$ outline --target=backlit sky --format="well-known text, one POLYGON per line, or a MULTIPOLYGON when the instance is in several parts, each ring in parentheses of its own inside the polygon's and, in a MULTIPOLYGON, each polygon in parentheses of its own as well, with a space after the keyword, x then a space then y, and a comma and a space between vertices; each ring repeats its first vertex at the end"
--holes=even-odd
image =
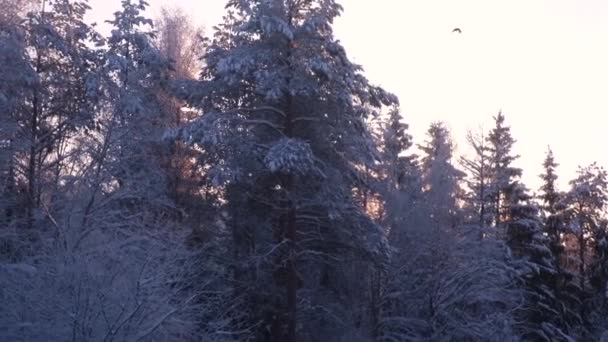
MULTIPOLYGON (((467 151, 464 139, 467 129, 475 129, 482 125, 488 130, 491 126, 491 117, 502 109, 516 139, 516 152, 521 155, 518 165, 524 168, 524 180, 531 188, 536 188, 547 145, 551 145, 559 164, 560 185, 565 188, 579 166, 596 161, 608 166, 608 156, 606 152, 608 103, 608 0, 341 0, 346 12, 335 24, 336 37, 342 41, 352 60, 363 65, 370 80, 399 96, 403 113, 417 143, 421 142, 430 121, 441 120, 448 123, 461 152, 467 151), (454 27, 462 28, 462 35, 450 33, 454 27)), ((179 5, 193 16, 194 20, 209 29, 220 21, 224 11, 225 0, 147 0, 151 4, 150 13, 153 17, 162 5, 179 5)), ((89 0, 93 10, 89 18, 100 23, 109 18, 119 5, 121 0, 89 0)))

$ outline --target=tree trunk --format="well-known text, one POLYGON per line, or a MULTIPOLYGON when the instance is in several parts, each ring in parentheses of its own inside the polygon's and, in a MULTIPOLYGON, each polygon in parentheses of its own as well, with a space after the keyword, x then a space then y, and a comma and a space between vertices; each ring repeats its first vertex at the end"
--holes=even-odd
MULTIPOLYGON (((287 216, 287 232, 286 236, 289 241, 288 246, 287 275, 287 294, 288 316, 288 328, 287 341, 292 342, 296 342, 297 338, 296 334, 297 308, 297 291, 298 283, 296 267, 295 243, 296 239, 296 211, 292 203, 290 203, 290 207, 287 216)), ((294 182, 290 179, 289 184, 294 182)))
MULTIPOLYGON (((288 206, 287 211, 285 236, 288 241, 287 264, 287 286, 286 290, 287 302, 287 342, 297 342, 296 326, 297 316, 297 293, 298 281, 297 277, 295 248, 297 228, 295 203, 293 202, 295 197, 295 182, 294 175, 287 175, 285 188, 289 197, 287 201, 288 206)), ((288 92, 286 106, 287 108, 285 120, 285 134, 288 138, 293 136, 293 126, 294 116, 292 98, 288 92)))
MULTIPOLYGON (((32 108, 32 114, 30 122, 30 146, 28 166, 27 170, 28 196, 27 219, 27 228, 29 229, 33 228, 34 220, 33 213, 38 198, 36 178, 37 174, 37 161, 38 127, 40 103, 38 87, 36 86, 33 91, 32 108)), ((36 71, 39 75, 41 67, 41 55, 40 51, 37 51, 36 71)))
MULTIPOLYGON (((289 197, 286 202, 288 206, 287 211, 285 236, 288 240, 287 263, 287 282, 286 286, 287 312, 287 342, 297 342, 297 295, 298 281, 296 265, 296 241, 297 237, 296 206, 294 202, 296 189, 295 179, 293 175, 289 174, 286 180, 285 188, 289 197)), ((293 105, 293 100, 289 89, 292 77, 290 73, 293 68, 291 61, 292 53, 292 46, 290 43, 287 48, 287 53, 286 58, 289 70, 286 82, 286 105, 284 130, 285 136, 289 138, 294 137, 294 123, 295 115, 293 105)), ((292 8, 287 8, 288 23, 291 28, 293 26, 291 12, 292 8)))
MULTIPOLYGON (((584 225, 581 221, 579 216, 580 231, 578 236, 579 248, 579 279, 581 291, 584 295, 585 291, 585 250, 586 248, 584 232, 584 225)), ((580 315, 584 322, 585 319, 585 304, 580 306, 580 315)))

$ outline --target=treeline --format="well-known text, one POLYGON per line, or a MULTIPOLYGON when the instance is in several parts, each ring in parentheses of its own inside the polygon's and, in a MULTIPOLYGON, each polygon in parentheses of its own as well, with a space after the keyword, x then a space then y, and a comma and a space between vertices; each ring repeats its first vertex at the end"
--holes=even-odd
POLYGON ((556 341, 598 340, 607 328, 608 241, 605 208, 608 197, 606 171, 595 164, 580 169, 567 192, 559 191, 555 157, 549 149, 543 165, 542 186, 535 195, 521 182, 522 170, 513 165, 518 157, 512 151, 515 142, 504 114, 497 114, 490 132, 469 132, 470 156, 456 157, 449 129, 441 122, 432 123, 414 155, 414 143, 394 95, 369 82, 333 34, 332 24, 343 8, 333 0, 229 0, 223 21, 208 39, 183 11, 164 9, 154 22, 145 16, 144 0, 125 0, 109 22, 111 35, 104 36, 83 18, 90 9, 86 1, 56 0, 0 1, 0 99, 0 338, 12 341, 556 341))

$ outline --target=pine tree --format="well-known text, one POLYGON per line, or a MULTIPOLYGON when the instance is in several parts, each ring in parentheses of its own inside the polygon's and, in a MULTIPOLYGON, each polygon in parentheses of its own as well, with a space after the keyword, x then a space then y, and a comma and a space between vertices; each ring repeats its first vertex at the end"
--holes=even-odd
MULTIPOLYGON (((605 254, 601 252, 603 237, 602 232, 604 228, 603 214, 608 198, 608 187, 606 170, 594 163, 586 167, 579 168, 577 177, 570 182, 571 187, 564 200, 565 206, 564 214, 566 219, 568 231, 573 235, 577 245, 577 262, 579 289, 584 293, 589 293, 590 267, 589 260, 598 261, 597 257, 605 254), (592 249, 600 247, 600 253, 592 259, 592 249)), ((580 316, 585 320, 587 311, 584 304, 581 308, 580 316)))
POLYGON ((448 225, 455 228, 459 221, 459 205, 458 201, 463 197, 460 183, 465 174, 457 169, 452 162, 454 147, 449 131, 443 122, 434 122, 430 126, 427 132, 427 141, 418 147, 424 153, 422 157, 423 181, 424 196, 426 203, 429 208, 434 220, 442 225, 448 225))
POLYGON ((353 201, 352 189, 364 186, 362 171, 373 166, 376 151, 365 121, 379 107, 396 104, 395 97, 370 84, 361 73, 361 68, 349 62, 343 47, 334 39, 331 25, 343 8, 333 1, 268 1, 237 0, 227 3, 233 13, 207 49, 202 82, 182 82, 176 91, 204 112, 201 117, 186 130, 186 137, 206 151, 200 162, 210 167, 209 174, 224 188, 230 227, 233 235, 235 270, 235 293, 249 298, 248 303, 253 306, 250 322, 264 322, 254 335, 263 340, 295 341, 298 335, 314 340, 329 334, 344 334, 335 323, 335 317, 360 325, 367 320, 365 312, 353 310, 363 298, 355 296, 352 280, 366 276, 360 272, 371 267, 370 261, 386 254, 386 245, 382 232, 353 201), (339 299, 351 296, 348 304, 339 299))

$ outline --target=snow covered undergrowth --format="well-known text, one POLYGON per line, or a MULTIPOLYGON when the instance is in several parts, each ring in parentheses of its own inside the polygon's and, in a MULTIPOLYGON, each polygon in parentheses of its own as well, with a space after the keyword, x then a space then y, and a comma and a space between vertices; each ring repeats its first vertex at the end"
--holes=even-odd
POLYGON ((120 233, 95 232, 89 235, 82 248, 70 251, 60 247, 42 248, 39 254, 28 257, 18 263, 0 263, 0 334, 5 341, 145 341, 188 340, 190 334, 195 330, 192 307, 193 297, 188 297, 180 286, 180 274, 188 257, 176 239, 120 233))

